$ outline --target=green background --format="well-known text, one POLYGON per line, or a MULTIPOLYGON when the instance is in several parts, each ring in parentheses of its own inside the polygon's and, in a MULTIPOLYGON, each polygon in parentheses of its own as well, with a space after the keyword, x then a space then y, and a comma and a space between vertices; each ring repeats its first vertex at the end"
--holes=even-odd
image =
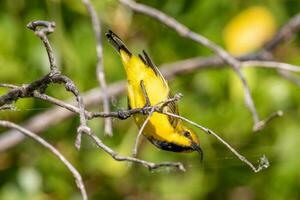
MULTIPOLYGON (((84 138, 82 149, 78 153, 73 146, 79 121, 77 116, 66 120, 44 131, 41 135, 64 154, 82 174, 90 199, 121 199, 132 200, 139 199, 150 200, 159 199, 164 200, 233 199, 274 199, 291 200, 300 198, 300 122, 300 93, 298 87, 279 76, 274 70, 258 69, 243 70, 252 75, 248 79, 259 116, 265 116, 279 109, 284 110, 284 116, 273 121, 262 131, 256 134, 252 132, 252 118, 244 103, 242 90, 236 91, 236 84, 240 84, 230 68, 224 69, 208 69, 177 77, 169 82, 173 91, 183 93, 184 97, 179 104, 181 114, 186 117, 214 130, 254 163, 264 154, 269 158, 271 167, 257 174, 254 173, 214 138, 197 131, 205 154, 204 163, 200 163, 197 153, 179 154, 158 150, 146 140, 141 147, 140 158, 151 161, 182 161, 188 170, 184 173, 171 169, 162 169, 152 172, 141 166, 115 162, 88 139, 84 138)), ((35 0, 0 0, 0 82, 20 85, 37 79, 49 71, 47 56, 41 42, 25 25, 30 21, 40 19, 57 22, 56 30, 50 37, 58 64, 63 73, 70 77, 82 92, 98 86, 95 71, 96 62, 95 41, 89 17, 81 1, 69 0, 62 1, 58 0, 45 1, 35 0)), ((81 199, 71 174, 52 154, 30 139, 26 140, 13 148, 0 153, 0 199, 6 200, 73 199, 81 199)), ((213 54, 201 45, 179 36, 172 30, 148 17, 136 14, 112 0, 93 1, 102 22, 102 36, 106 30, 111 29, 118 32, 135 54, 146 48, 157 65, 197 56, 207 56, 213 54)), ((233 1, 189 0, 152 0, 143 2, 167 13, 196 32, 203 35, 223 46, 222 32, 227 23, 242 10, 253 5, 262 5, 272 12, 278 28, 290 18, 300 11, 300 3, 296 1, 249 1, 237 0, 233 1)), ((95 133, 108 145, 123 155, 129 155, 138 131, 132 120, 114 120, 114 136, 110 138, 103 137, 102 119, 94 119, 88 123, 95 133)), ((46 110, 53 105, 34 99, 21 99, 16 104, 18 110, 1 112, 0 117, 18 123, 25 121, 36 114, 46 110)), ((117 54, 103 38, 104 64, 108 84, 124 79, 125 75, 117 54)), ((300 65, 299 35, 292 40, 283 44, 275 51, 275 58, 281 61, 300 65)), ((61 99, 68 99, 72 97, 62 86, 55 85, 48 88, 46 93, 61 99)), ((111 109, 126 108, 126 94, 112 98, 111 109)), ((3 94, 8 90, 1 88, 0 92, 3 94)))

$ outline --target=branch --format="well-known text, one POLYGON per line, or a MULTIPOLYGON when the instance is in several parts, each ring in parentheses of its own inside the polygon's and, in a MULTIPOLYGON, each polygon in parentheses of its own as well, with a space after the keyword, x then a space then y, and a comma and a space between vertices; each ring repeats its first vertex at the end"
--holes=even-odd
POLYGON ((0 87, 3 87, 13 89, 17 87, 19 87, 12 84, 0 83, 0 87))
POLYGON ((42 41, 46 49, 50 64, 50 70, 53 72, 58 71, 58 68, 55 62, 53 51, 51 46, 47 37, 47 35, 53 32, 54 32, 55 26, 55 22, 51 22, 39 20, 38 21, 34 21, 29 23, 26 27, 33 31, 42 41))
POLYGON ((263 120, 259 122, 253 127, 253 131, 256 132, 260 131, 269 123, 273 120, 279 117, 283 116, 283 111, 279 110, 279 111, 272 113, 266 118, 263 120))
POLYGON ((34 140, 47 149, 52 153, 58 158, 60 159, 63 164, 67 167, 72 174, 75 179, 76 184, 78 188, 79 189, 83 200, 87 200, 88 199, 86 191, 82 178, 80 174, 76 169, 60 152, 53 146, 45 140, 39 136, 32 132, 18 125, 8 121, 0 120, 0 126, 7 128, 10 128, 15 129, 34 140))
POLYGON ((171 162, 155 163, 146 161, 131 157, 121 156, 119 155, 114 151, 103 143, 96 135, 91 132, 88 134, 87 134, 96 144, 98 147, 102 149, 107 153, 114 159, 117 161, 126 161, 136 163, 141 165, 151 170, 157 169, 163 167, 174 167, 181 171, 185 171, 185 169, 183 165, 179 162, 171 162))
POLYGON ((154 111, 155 107, 152 107, 146 119, 140 128, 137 136, 135 140, 134 147, 132 153, 132 157, 137 157, 138 152, 138 148, 139 142, 140 140, 145 127, 149 121, 154 111))
MULTIPOLYGON (((95 35, 97 44, 96 48, 97 54, 97 77, 101 87, 103 94, 103 111, 107 113, 111 112, 110 111, 109 102, 109 97, 107 94, 107 89, 104 70, 103 63, 103 50, 102 46, 101 29, 101 24, 96 12, 91 3, 89 0, 82 0, 85 5, 90 16, 91 17, 92 25, 95 35)), ((105 118, 104 121, 104 131, 106 135, 111 136, 112 136, 112 122, 110 118, 105 118)))
POLYGON ((268 160, 264 154, 259 160, 259 164, 258 167, 256 167, 249 161, 243 156, 239 153, 229 144, 223 139, 214 132, 211 130, 192 121, 181 116, 168 112, 165 111, 161 113, 178 118, 192 125, 193 125, 201 130, 206 133, 213 136, 222 143, 235 155, 243 162, 245 163, 256 173, 260 171, 265 168, 269 168, 269 164, 268 160))

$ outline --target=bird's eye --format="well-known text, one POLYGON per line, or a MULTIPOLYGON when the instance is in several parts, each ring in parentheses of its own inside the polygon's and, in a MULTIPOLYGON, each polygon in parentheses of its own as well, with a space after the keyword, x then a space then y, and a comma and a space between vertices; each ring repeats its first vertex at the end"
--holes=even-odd
POLYGON ((190 138, 191 137, 190 132, 186 131, 183 132, 185 133, 183 133, 185 137, 190 138))

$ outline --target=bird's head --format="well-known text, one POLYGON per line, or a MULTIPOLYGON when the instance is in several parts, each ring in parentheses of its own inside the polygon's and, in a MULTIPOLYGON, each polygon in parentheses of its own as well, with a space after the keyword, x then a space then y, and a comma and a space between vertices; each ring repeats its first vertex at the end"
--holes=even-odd
POLYGON ((179 133, 186 141, 184 143, 185 147, 187 145, 192 151, 196 151, 199 155, 202 162, 203 159, 203 152, 200 146, 200 144, 199 139, 196 133, 191 129, 187 127, 183 126, 182 127, 182 131, 181 129, 179 133))

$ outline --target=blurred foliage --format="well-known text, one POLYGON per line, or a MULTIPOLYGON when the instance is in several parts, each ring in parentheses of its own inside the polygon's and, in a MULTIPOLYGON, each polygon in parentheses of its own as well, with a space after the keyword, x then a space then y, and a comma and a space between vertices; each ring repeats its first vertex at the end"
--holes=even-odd
MULTIPOLYGON (((256 175, 215 139, 198 131, 205 154, 205 161, 201 164, 196 154, 178 154, 158 150, 146 140, 142 145, 140 158, 153 161, 182 161, 187 167, 187 172, 183 173, 172 170, 159 170, 150 174, 144 167, 116 162, 85 138, 81 152, 77 152, 74 147, 75 133, 79 122, 77 117, 66 120, 44 132, 42 136, 56 146, 81 172, 91 199, 125 199, 130 200, 141 199, 150 200, 159 199, 164 200, 239 199, 300 199, 300 150, 299 146, 300 114, 300 95, 299 88, 278 76, 275 71, 263 69, 249 69, 245 70, 259 114, 263 117, 276 110, 281 109, 286 113, 282 118, 275 120, 257 135, 251 132, 252 120, 249 112, 245 106, 240 82, 229 68, 220 70, 206 70, 183 76, 179 76, 170 82, 173 91, 183 93, 184 97, 180 103, 181 114, 216 131, 254 163, 263 153, 270 159, 271 167, 256 175)), ((21 84, 31 82, 48 72, 48 61, 43 45, 26 26, 29 21, 40 19, 56 21, 57 27, 55 33, 50 36, 55 52, 57 61, 63 72, 73 79, 82 92, 98 86, 95 71, 96 56, 95 49, 95 41, 89 17, 81 1, 69 0, 62 1, 56 0, 41 1, 37 0, 0 0, 0 80, 4 83, 21 84)), ((300 3, 295 0, 256 1, 192 0, 143 0, 142 2, 166 12, 196 32, 200 33, 221 45, 230 43, 235 46, 240 33, 251 31, 255 35, 248 41, 259 45, 241 52, 255 50, 283 24, 300 10, 300 3), (259 6, 264 15, 268 15, 268 19, 253 14, 247 17, 247 10, 259 6), (256 35, 256 19, 261 23, 262 33, 270 32, 262 39, 256 35), (238 20, 238 25, 233 24, 238 20)), ((31 140, 26 140, 14 148, 0 154, 0 200, 81 199, 72 176, 57 158, 31 140)), ((102 31, 112 29, 120 35, 134 52, 139 52, 143 49, 147 49, 157 65, 190 57, 213 55, 209 50, 187 39, 181 38, 172 30, 146 16, 135 14, 120 5, 114 0, 92 1, 102 21, 102 31)), ((131 119, 124 121, 114 120, 114 137, 103 139, 102 120, 95 119, 88 123, 104 142, 122 154, 129 155, 138 131, 131 119)), ((0 117, 19 123, 52 106, 47 103, 31 99, 17 101, 18 110, 1 112, 0 117)), ((118 56, 104 40, 104 63, 108 83, 124 79, 124 73, 118 56)), ((300 65, 300 44, 299 36, 292 41, 282 45, 275 52, 276 58, 282 61, 300 65)), ((52 86, 47 90, 48 94, 64 99, 72 97, 60 86, 52 86)), ((115 97, 111 109, 126 108, 126 96, 115 97)), ((1 89, 1 95, 7 90, 1 89)))

